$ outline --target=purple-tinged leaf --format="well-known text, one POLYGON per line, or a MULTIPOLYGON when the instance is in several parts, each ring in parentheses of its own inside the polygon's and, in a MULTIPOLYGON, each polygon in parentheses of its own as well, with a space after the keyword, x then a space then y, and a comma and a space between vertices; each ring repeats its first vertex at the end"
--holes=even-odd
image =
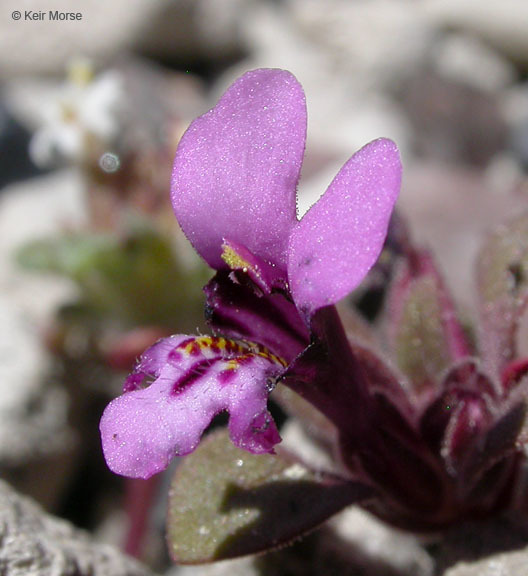
POLYGON ((512 361, 503 368, 501 376, 501 382, 503 390, 506 395, 518 386, 528 374, 528 357, 524 357, 521 359, 512 361))
MULTIPOLYGON (((356 454, 361 469, 356 471, 357 477, 369 480, 380 495, 378 513, 386 518, 399 517, 404 524, 415 516, 421 516, 432 525, 438 520, 436 516, 441 513, 442 502, 439 496, 443 490, 443 481, 440 468, 417 435, 410 442, 406 436, 414 434, 410 428, 405 434, 405 421, 393 422, 390 427, 385 428, 382 421, 371 431, 369 441, 360 446, 354 443, 349 447, 347 438, 342 438, 342 454, 356 454)), ((390 416, 398 416, 395 412, 390 416)))
POLYGON ((516 336, 519 322, 527 308, 528 300, 528 215, 526 213, 499 227, 489 237, 482 247, 478 258, 477 277, 479 293, 480 317, 481 323, 480 338, 481 352, 487 369, 498 378, 506 365, 517 357, 516 336))
POLYGON ((167 537, 171 556, 178 563, 190 564, 203 563, 257 553, 285 545, 311 530, 348 505, 363 501, 372 495, 371 490, 363 485, 309 470, 286 454, 254 456, 238 449, 229 442, 226 433, 222 431, 207 437, 195 452, 184 460, 177 470, 173 479, 170 494, 167 537))
POLYGON ((498 400, 498 391, 494 383, 484 371, 480 361, 474 358, 468 358, 451 368, 444 378, 442 384, 442 390, 450 391, 451 390, 460 390, 466 393, 470 393, 494 400, 498 400))
POLYGON ((398 376, 386 363, 382 358, 381 352, 357 344, 353 341, 349 341, 350 348, 358 363, 365 378, 370 395, 381 398, 390 399, 390 403, 398 408, 399 413, 407 419, 409 423, 413 423, 416 418, 414 412, 416 412, 404 387, 401 380, 398 376))
POLYGON ((396 145, 390 140, 380 139, 372 142, 361 149, 344 165, 325 193, 294 228, 289 243, 288 274, 290 289, 297 306, 308 319, 317 309, 336 303, 360 284, 381 253, 393 207, 399 193, 401 180, 401 163, 396 145))
POLYGON ((394 332, 394 349, 395 357, 398 367, 408 378, 414 392, 420 393, 436 386, 442 373, 450 364, 449 350, 444 335, 437 292, 434 281, 430 278, 422 278, 417 280, 409 287, 406 300, 403 304, 397 328, 394 332))
POLYGON ((427 253, 411 255, 391 288, 389 307, 389 334, 398 367, 408 378, 415 393, 431 393, 438 387, 444 371, 454 362, 470 354, 470 350, 462 329, 457 319, 454 307, 431 257, 427 253))
POLYGON ((520 462, 524 457, 519 440, 526 415, 526 406, 524 402, 514 401, 496 419, 495 423, 490 427, 481 450, 471 454, 473 458, 471 472, 472 478, 467 471, 462 486, 464 498, 468 505, 474 504, 480 509, 496 507, 498 503, 503 505, 511 496, 511 479, 520 462))
POLYGON ((519 436, 525 423, 527 409, 525 399, 516 399, 507 406, 503 407, 501 415, 497 417, 495 423, 489 430, 484 448, 484 453, 489 465, 509 455, 514 451, 520 449, 519 436))
POLYGON ((433 451, 440 454, 443 458, 452 460, 450 473, 454 476, 457 472, 454 460, 464 457, 470 458, 475 442, 479 441, 475 436, 477 429, 481 439, 486 435, 496 412, 495 402, 496 398, 496 391, 494 386, 487 376, 480 370, 476 360, 470 359, 451 369, 444 377, 437 396, 431 400, 421 417, 420 426, 421 434, 433 451), (463 422, 468 422, 467 430, 462 429, 463 422), (462 441, 464 437, 466 441, 465 448, 462 441), (473 414, 473 421, 469 420, 473 414), (455 453, 460 453, 458 458, 455 453))
POLYGON ((306 129, 306 110, 304 92, 294 76, 283 70, 262 69, 248 72, 232 84, 213 109, 193 122, 180 141, 175 160, 172 178, 172 202, 178 222, 195 248, 213 269, 222 269, 227 267, 221 257, 224 240, 243 245, 256 256, 277 267, 275 273, 277 277, 285 277, 287 244, 290 232, 296 221, 296 188, 304 152, 306 129))
POLYGON ((455 406, 451 409, 452 413, 446 428, 441 453, 446 463, 446 467, 449 474, 467 480, 468 468, 473 462, 475 453, 481 456, 485 440, 485 434, 489 428, 493 416, 488 406, 482 397, 467 394, 457 401, 455 406))
POLYGON ((445 377, 442 387, 443 391, 424 413, 421 422, 421 433, 433 451, 439 453, 445 462, 446 469, 456 487, 457 497, 463 500, 467 494, 476 490, 490 490, 494 481, 503 482, 508 473, 497 471, 491 472, 495 465, 504 460, 506 469, 510 470, 510 465, 506 460, 516 449, 524 419, 525 408, 521 389, 516 390, 515 395, 504 404, 498 396, 494 385, 473 360, 469 360, 452 369, 445 377))

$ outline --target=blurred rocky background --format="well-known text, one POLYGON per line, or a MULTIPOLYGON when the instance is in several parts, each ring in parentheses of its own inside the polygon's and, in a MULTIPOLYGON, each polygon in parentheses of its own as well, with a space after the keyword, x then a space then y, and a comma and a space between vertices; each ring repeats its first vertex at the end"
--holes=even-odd
MULTIPOLYGON (((0 571, 6 575, 147 574, 147 570, 106 545, 123 548, 159 574, 289 574, 514 575, 525 575, 528 556, 526 527, 505 520, 493 526, 465 526, 445 540, 399 534, 354 509, 294 547, 261 558, 202 568, 170 567, 163 541, 164 507, 168 476, 147 485, 116 478, 106 469, 99 446, 98 421, 106 402, 117 394, 123 376, 146 345, 167 334, 203 328, 201 287, 209 275, 179 232, 168 201, 171 162, 179 138, 192 119, 209 108, 232 80, 251 67, 284 67, 295 74, 306 90, 309 118, 307 154, 299 189, 301 213, 317 199, 341 164, 364 143, 383 135, 394 139, 402 151, 405 173, 399 208, 416 239, 433 250, 464 313, 474 307, 474 259, 485 230, 528 205, 528 3, 524 0, 179 0, 76 1, 81 21, 28 21, 25 11, 73 10, 68 0, 3 0, 0 29, 0 431, 0 515, 0 571), (23 13, 18 22, 10 16, 17 9, 23 13)), ((376 277, 371 277, 356 299, 376 287, 376 277)), ((306 441, 289 430, 297 446, 306 441)))

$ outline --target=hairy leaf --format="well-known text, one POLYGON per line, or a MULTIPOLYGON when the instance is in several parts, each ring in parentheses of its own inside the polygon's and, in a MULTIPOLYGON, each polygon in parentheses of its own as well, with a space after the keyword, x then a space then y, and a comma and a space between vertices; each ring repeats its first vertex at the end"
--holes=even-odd
POLYGON ((510 222, 495 229, 481 248, 478 261, 477 275, 480 300, 481 332, 481 343, 483 355, 487 368, 497 374, 501 372, 505 365, 517 356, 517 345, 516 340, 518 325, 528 303, 528 214, 525 213, 510 222))
POLYGON ((402 371, 409 377, 415 388, 419 390, 428 383, 437 381, 441 373, 446 369, 450 362, 448 346, 444 337, 440 305, 436 286, 432 278, 424 277, 417 280, 409 287, 406 300, 403 305, 399 324, 395 334, 395 348, 397 364, 402 371))
POLYGON ((436 388, 440 381, 442 374, 451 363, 465 357, 471 353, 466 337, 458 320, 454 305, 431 256, 425 252, 417 252, 410 255, 406 266, 392 286, 390 296, 390 322, 389 329, 396 360, 399 367, 408 377, 415 391, 419 392, 436 388))
POLYGON ((176 472, 171 486, 168 520, 168 536, 169 550, 175 562, 191 564, 203 563, 266 551, 287 544, 315 527, 348 505, 369 498, 371 490, 362 485, 312 471, 285 455, 252 455, 233 446, 224 430, 209 436, 194 453, 186 457, 176 472))

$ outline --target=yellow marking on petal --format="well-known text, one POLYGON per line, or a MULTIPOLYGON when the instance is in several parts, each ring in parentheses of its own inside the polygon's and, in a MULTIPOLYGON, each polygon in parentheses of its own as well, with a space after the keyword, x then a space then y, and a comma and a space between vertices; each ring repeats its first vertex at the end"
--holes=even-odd
POLYGON ((195 347, 196 340, 194 340, 185 345, 184 350, 187 354, 190 354, 195 347))
POLYGON ((201 337, 196 340, 197 343, 200 349, 206 349, 211 347, 213 342, 211 337, 205 336, 206 337, 201 337))
POLYGON ((239 366, 239 360, 237 359, 233 360, 229 360, 226 364, 226 370, 235 371, 239 366))
POLYGON ((224 352, 238 356, 227 361, 227 370, 235 370, 239 366, 242 359, 258 356, 283 367, 287 367, 287 362, 280 357, 274 354, 264 346, 258 343, 249 341, 229 339, 222 337, 201 336, 194 339, 185 344, 183 351, 188 355, 196 355, 205 351, 212 351, 213 353, 224 352))

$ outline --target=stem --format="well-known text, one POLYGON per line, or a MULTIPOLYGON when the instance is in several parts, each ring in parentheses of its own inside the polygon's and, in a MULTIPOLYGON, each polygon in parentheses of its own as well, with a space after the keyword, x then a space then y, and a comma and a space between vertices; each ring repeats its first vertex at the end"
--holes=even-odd
POLYGON ((158 477, 154 476, 146 480, 140 479, 127 479, 125 486, 125 509, 128 520, 128 531, 126 535, 124 546, 124 551, 131 556, 137 558, 141 558, 149 525, 149 518, 158 482, 158 477))
POLYGON ((311 345, 294 361, 285 377, 284 383, 312 404, 334 423, 341 433, 346 432, 357 438, 367 429, 370 400, 367 388, 367 380, 361 366, 349 345, 347 337, 335 306, 329 306, 315 313, 311 323, 313 341, 311 345))

